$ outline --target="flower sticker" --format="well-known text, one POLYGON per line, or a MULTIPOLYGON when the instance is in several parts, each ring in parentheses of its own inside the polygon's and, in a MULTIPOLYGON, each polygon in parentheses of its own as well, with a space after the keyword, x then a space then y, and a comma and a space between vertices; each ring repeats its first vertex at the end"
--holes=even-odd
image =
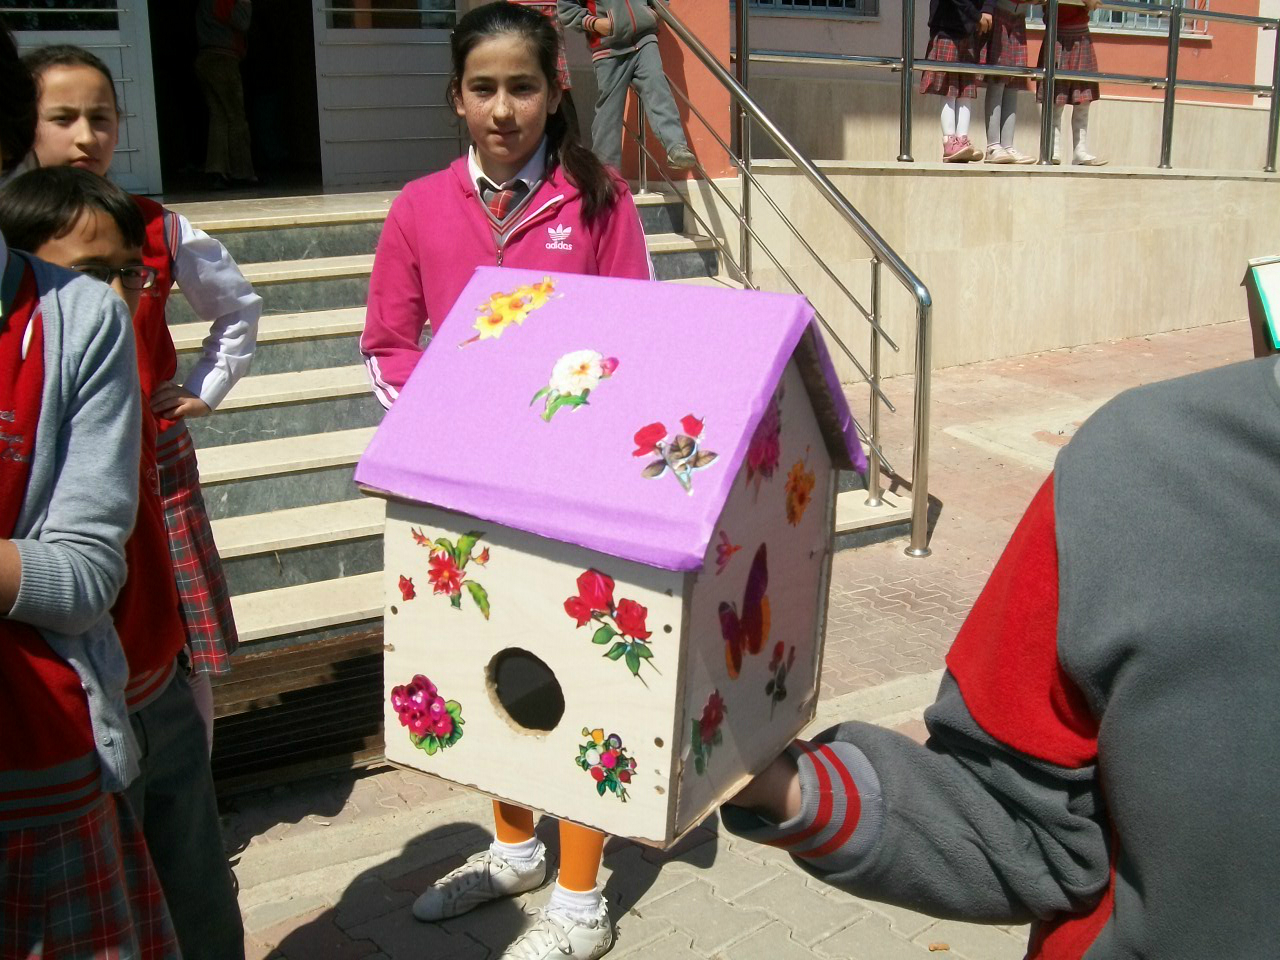
POLYGON ((626 802, 628 797, 626 786, 636 773, 637 763, 635 759, 628 757, 620 737, 616 734, 605 736, 602 728, 590 729, 583 727, 582 735, 587 741, 579 746, 579 754, 575 762, 595 780, 598 795, 602 796, 611 791, 621 802, 626 802))
POLYGON ((798 525, 812 500, 812 495, 816 480, 814 472, 808 469, 806 461, 797 460, 789 472, 785 486, 786 498, 785 505, 787 521, 793 526, 798 525))
POLYGON ((391 690, 390 701, 402 726, 407 727, 414 746, 423 750, 430 756, 457 743, 463 737, 461 707, 457 701, 446 701, 439 693, 436 686, 424 675, 416 675, 409 684, 396 686, 391 690))
POLYGON ((713 690, 699 719, 691 721, 691 743, 696 773, 700 775, 705 773, 713 748, 723 742, 723 735, 720 728, 727 711, 723 699, 718 690, 713 690))
POLYGON ((530 402, 531 407, 540 400, 545 401, 541 418, 548 423, 558 410, 566 408, 573 409, 587 405, 589 394, 598 387, 601 381, 612 376, 619 364, 616 358, 606 358, 594 350, 580 350, 562 356, 554 365, 549 384, 538 391, 530 402))
POLYGON ((647 608, 633 599, 621 599, 615 604, 614 597, 615 581, 607 575, 593 569, 586 571, 577 578, 578 593, 564 601, 564 609, 579 628, 593 622, 597 624, 591 641, 598 645, 612 644, 604 656, 615 661, 623 659, 632 674, 643 681, 639 676, 641 663, 646 662, 657 672, 652 662, 652 650, 647 642, 652 634, 647 629, 647 608))
POLYGON ((784 643, 780 641, 775 645, 769 666, 769 670, 773 674, 773 678, 766 684, 765 691, 771 702, 770 717, 772 719, 776 705, 787 698, 786 679, 794 665, 797 650, 793 644, 787 653, 784 662, 784 643))
MULTIPOLYGON (((454 609, 461 609, 464 588, 487 621, 490 616, 490 603, 488 593, 480 583, 467 579, 466 569, 469 563, 482 567, 489 562, 489 550, 487 546, 478 553, 474 552, 482 533, 470 532, 458 538, 456 543, 446 538, 438 538, 433 541, 421 531, 410 528, 415 543, 429 550, 428 579, 434 595, 448 596, 454 609)), ((411 579, 401 576, 400 589, 405 594, 407 581, 410 592, 414 590, 411 579)), ((412 595, 405 595, 405 600, 412 599, 412 595)))
POLYGON ((529 314, 557 297, 554 280, 548 276, 539 282, 521 286, 509 293, 498 292, 491 295, 487 301, 479 305, 477 318, 473 327, 477 334, 459 344, 459 349, 483 340, 496 339, 511 325, 522 325, 529 314))
POLYGON ((763 481, 772 477, 779 463, 781 452, 780 438, 781 424, 781 403, 784 389, 780 386, 772 399, 754 433, 748 447, 746 458, 746 482, 749 487, 754 483, 756 496, 763 481))
POLYGON ((406 602, 416 598, 416 589, 412 579, 403 575, 399 576, 398 586, 402 596, 402 600, 406 602))
POLYGON ((706 468, 716 461, 718 454, 702 449, 703 421, 691 414, 680 419, 681 432, 672 440, 667 442, 667 428, 660 422, 651 423, 637 431, 633 438, 636 448, 631 455, 638 457, 656 455, 660 458, 651 462, 643 469, 642 474, 645 478, 657 478, 670 471, 688 494, 692 495, 692 476, 694 471, 706 468))
POLYGON ((723 573, 734 554, 741 550, 741 546, 732 544, 725 531, 721 530, 719 533, 720 543, 716 544, 716 575, 723 573))

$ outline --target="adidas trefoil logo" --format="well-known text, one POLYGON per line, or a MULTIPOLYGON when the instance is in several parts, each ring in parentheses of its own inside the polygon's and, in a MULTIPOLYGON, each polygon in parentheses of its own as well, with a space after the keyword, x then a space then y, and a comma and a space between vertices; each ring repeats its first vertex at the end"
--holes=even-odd
POLYGON ((573 251, 573 246, 569 239, 574 229, 560 224, 555 227, 548 228, 549 241, 546 245, 546 250, 573 251))

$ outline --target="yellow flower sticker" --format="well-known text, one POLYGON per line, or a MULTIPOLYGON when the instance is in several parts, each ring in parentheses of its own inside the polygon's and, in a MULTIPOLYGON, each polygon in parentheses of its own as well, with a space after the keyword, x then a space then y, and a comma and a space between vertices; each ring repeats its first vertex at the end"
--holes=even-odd
POLYGON ((461 348, 483 340, 496 339, 511 325, 521 326, 530 313, 544 306, 551 300, 556 298, 554 280, 549 276, 536 283, 523 285, 508 293, 496 292, 478 307, 478 315, 473 327, 475 335, 459 344, 461 348))

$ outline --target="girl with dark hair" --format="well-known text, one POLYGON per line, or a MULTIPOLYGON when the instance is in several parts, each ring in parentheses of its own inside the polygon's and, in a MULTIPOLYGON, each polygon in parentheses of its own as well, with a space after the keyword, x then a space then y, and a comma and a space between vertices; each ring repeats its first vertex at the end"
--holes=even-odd
MULTIPOLYGON (((128 665, 108 613, 126 576, 126 541, 137 511, 140 420, 138 377, 127 307, 105 285, 9 249, 0 227, 0 407, 5 413, 0 475, 0 807, 0 954, 22 957, 143 957, 176 960, 180 952, 138 819, 120 795, 138 770, 124 702, 128 665)), ((34 88, 7 33, 0 30, 0 168, 9 169, 24 157, 34 135, 34 88)), ((104 215, 95 266, 124 269, 137 257, 138 221, 121 227, 104 215)), ((30 209, 18 219, 38 229, 41 213, 30 209)), ((77 205, 71 230, 54 230, 67 238, 83 218, 77 205)), ((0 197, 17 197, 22 185, 9 184, 0 197)))
POLYGON ((485 264, 652 280, 652 268, 636 208, 625 183, 607 170, 580 139, 577 126, 565 120, 565 94, 557 83, 558 37, 550 20, 518 4, 499 2, 477 8, 460 20, 452 36, 451 104, 468 127, 474 146, 448 168, 408 184, 391 206, 375 255, 361 345, 375 394, 389 408, 420 358, 424 328, 435 334, 476 267, 485 264))
MULTIPOLYGON (((579 140, 577 128, 565 122, 562 91, 557 82, 557 33, 548 18, 514 3, 499 2, 478 8, 460 20, 452 37, 453 69, 449 93, 456 112, 466 123, 475 146, 447 169, 409 184, 391 206, 376 253, 361 346, 378 399, 389 408, 422 354, 421 336, 429 324, 434 334, 478 265, 494 265, 652 280, 652 270, 640 221, 628 190, 579 140)), ((503 960, 581 959, 601 957, 612 945, 613 933, 606 906, 596 882, 605 836, 597 831, 561 822, 561 871, 550 901, 537 923, 502 955, 503 960)), ((437 882, 414 903, 413 914, 422 921, 447 920, 495 898, 515 895, 540 887, 547 877, 545 848, 535 837, 532 811, 495 800, 496 838, 489 848, 437 882)))

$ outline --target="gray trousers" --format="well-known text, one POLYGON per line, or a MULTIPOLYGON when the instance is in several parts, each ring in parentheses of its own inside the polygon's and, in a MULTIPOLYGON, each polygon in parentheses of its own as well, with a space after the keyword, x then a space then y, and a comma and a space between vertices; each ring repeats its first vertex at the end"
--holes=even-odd
POLYGON ((603 163, 616 169, 621 167, 622 130, 628 90, 634 86, 644 106, 650 127, 668 152, 675 146, 687 144, 675 101, 665 76, 658 43, 650 42, 644 44, 632 53, 594 61, 598 92, 592 130, 593 150, 603 163))
POLYGON ((129 717, 141 749, 141 773, 125 792, 129 803, 139 820, 172 917, 184 960, 244 960, 244 933, 236 894, 223 844, 210 765, 205 728, 181 667, 161 696, 129 717))

